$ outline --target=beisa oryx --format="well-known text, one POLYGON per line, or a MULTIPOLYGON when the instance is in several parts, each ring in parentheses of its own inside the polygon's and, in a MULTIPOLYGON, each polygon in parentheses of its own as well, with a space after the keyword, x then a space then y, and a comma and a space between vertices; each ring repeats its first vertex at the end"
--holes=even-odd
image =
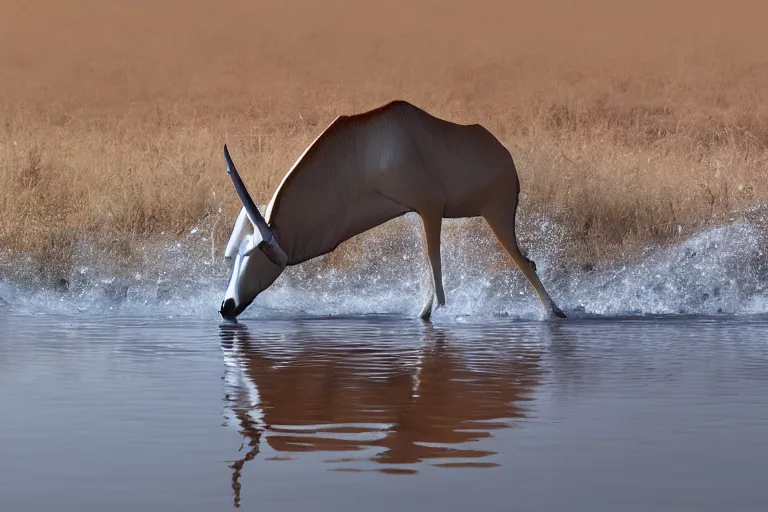
POLYGON ((227 170, 243 205, 235 223, 224 254, 228 260, 234 260, 228 286, 220 307, 221 316, 232 321, 247 308, 259 293, 271 286, 287 266, 298 264, 333 251, 340 243, 408 212, 416 212, 422 221, 433 287, 419 316, 426 320, 431 316, 435 295, 439 305, 445 305, 440 256, 441 223, 443 218, 483 217, 499 241, 531 284, 550 314, 559 317, 566 316, 546 292, 536 273, 534 264, 521 253, 515 236, 515 219, 518 201, 519 181, 511 154, 488 130, 479 125, 461 125, 440 119, 404 101, 395 101, 359 115, 337 117, 308 147, 284 177, 262 216, 238 174, 225 144, 227 170))

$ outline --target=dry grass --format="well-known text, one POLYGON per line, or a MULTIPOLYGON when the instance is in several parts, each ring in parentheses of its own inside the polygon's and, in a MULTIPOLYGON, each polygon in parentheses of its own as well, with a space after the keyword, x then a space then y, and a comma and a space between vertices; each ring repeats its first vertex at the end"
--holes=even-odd
POLYGON ((222 145, 227 141, 257 201, 263 204, 297 155, 338 114, 359 112, 396 98, 409 100, 439 116, 459 122, 479 122, 493 131, 515 156, 522 184, 521 216, 543 215, 566 227, 568 263, 593 264, 623 258, 652 243, 665 243, 733 217, 746 207, 768 200, 768 33, 763 26, 768 7, 756 0, 725 2, 682 0, 621 3, 604 0, 488 1, 397 0, 367 5, 343 0, 322 2, 230 2, 224 5, 209 0, 113 2, 32 0, 3 6, 0 36, 0 246, 13 256, 28 255, 41 276, 54 279, 70 266, 75 242, 86 235, 103 251, 128 256, 145 241, 180 237, 203 218, 214 219, 221 207, 220 226, 228 226, 239 205, 223 168, 222 145))

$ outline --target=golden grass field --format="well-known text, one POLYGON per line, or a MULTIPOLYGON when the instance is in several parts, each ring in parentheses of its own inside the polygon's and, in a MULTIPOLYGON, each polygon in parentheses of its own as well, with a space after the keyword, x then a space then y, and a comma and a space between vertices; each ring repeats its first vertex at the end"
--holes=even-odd
POLYGON ((647 245, 668 243, 705 227, 731 220, 768 197, 768 4, 757 0, 655 0, 616 2, 605 0, 442 0, 372 2, 271 0, 251 1, 168 0, 123 2, 29 0, 25 3, 3 1, 0 23, 0 245, 7 259, 24 257, 50 278, 67 271, 74 242, 87 236, 99 250, 128 257, 147 241, 181 238, 197 223, 217 221, 219 248, 240 205, 224 169, 222 146, 226 141, 257 203, 265 205, 284 173, 313 138, 337 115, 360 112, 395 99, 405 99, 449 121, 484 124, 510 149, 516 161, 522 188, 519 215, 547 217, 567 229, 564 251, 573 265, 595 264, 631 256, 647 245))

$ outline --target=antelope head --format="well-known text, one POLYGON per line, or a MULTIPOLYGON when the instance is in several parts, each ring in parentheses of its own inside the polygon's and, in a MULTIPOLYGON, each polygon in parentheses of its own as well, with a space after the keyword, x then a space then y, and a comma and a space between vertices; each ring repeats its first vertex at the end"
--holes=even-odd
POLYGON ((252 199, 240 177, 225 145, 224 149, 227 171, 233 182, 239 198, 243 206, 234 224, 225 252, 225 259, 232 263, 228 286, 220 307, 220 315, 227 320, 234 320, 252 303, 256 296, 271 285, 283 271, 287 263, 287 256, 278 244, 271 230, 252 199))

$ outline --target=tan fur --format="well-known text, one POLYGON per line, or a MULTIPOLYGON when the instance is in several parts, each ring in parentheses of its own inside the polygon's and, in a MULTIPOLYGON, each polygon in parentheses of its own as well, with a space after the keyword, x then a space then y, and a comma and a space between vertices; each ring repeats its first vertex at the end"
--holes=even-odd
POLYGON ((420 314, 425 320, 431 316, 435 295, 439 306, 445 305, 440 254, 441 219, 482 216, 533 287, 549 312, 557 316, 564 316, 546 292, 531 264, 520 252, 515 235, 515 216, 518 202, 519 182, 513 160, 509 152, 493 135, 480 125, 461 125, 440 119, 404 101, 395 101, 363 114, 339 117, 313 142, 285 177, 269 205, 266 218, 280 246, 288 257, 288 265, 294 265, 332 251, 345 240, 408 212, 417 212, 423 221, 427 257, 432 270, 433 289, 420 314))

